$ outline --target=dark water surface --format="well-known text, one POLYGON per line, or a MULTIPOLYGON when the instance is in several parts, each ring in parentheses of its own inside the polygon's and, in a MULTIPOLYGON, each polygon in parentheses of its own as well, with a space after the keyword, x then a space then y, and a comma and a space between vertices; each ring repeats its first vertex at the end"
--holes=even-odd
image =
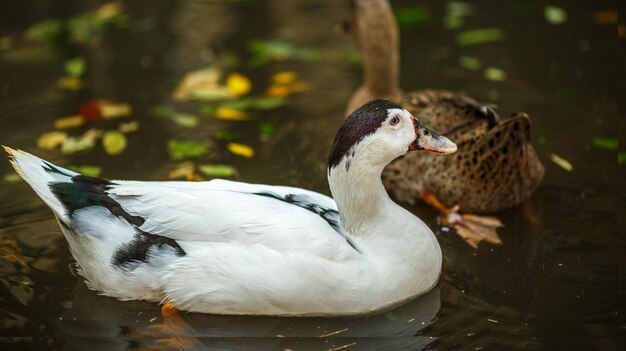
MULTIPOLYGON (((317 350, 323 349, 616 350, 624 346, 619 337, 625 328, 617 309, 626 299, 618 290, 618 261, 624 257, 624 243, 618 235, 618 177, 624 177, 624 167, 616 165, 616 152, 594 147, 593 137, 617 137, 619 87, 615 24, 601 25, 594 20, 595 12, 613 10, 613 2, 560 1, 558 5, 567 11, 567 22, 553 26, 543 17, 546 3, 531 1, 474 1, 474 12, 459 29, 445 29, 442 22, 447 2, 430 0, 418 3, 430 13, 430 22, 402 29, 401 78, 403 89, 438 88, 463 91, 482 101, 496 103, 503 116, 523 109, 534 119, 533 136, 537 152, 547 169, 543 184, 526 205, 496 214, 507 225, 499 232, 504 245, 481 244, 475 251, 453 233, 441 230, 433 210, 421 204, 410 209, 435 229, 444 254, 444 270, 436 290, 389 313, 359 318, 259 318, 180 314, 188 329, 153 328, 163 322, 157 303, 116 301, 89 290, 77 275, 65 240, 50 211, 25 183, 0 182, 0 333, 2 349, 123 350, 128 349, 182 349, 317 350), (463 47, 456 45, 455 36, 466 29, 500 27, 506 34, 504 41, 463 47), (507 72, 505 81, 485 80, 482 69, 473 72, 457 65, 461 55, 479 58, 485 66, 496 66, 507 72), (549 159, 552 152, 572 162, 573 170, 567 173, 549 159)), ((0 38, 15 38, 11 47, 0 50, 0 143, 27 150, 61 165, 89 164, 103 166, 103 178, 161 180, 176 163, 168 158, 166 145, 169 138, 201 140, 219 128, 239 132, 236 141, 253 146, 257 155, 249 160, 220 150, 210 156, 210 162, 235 165, 242 181, 298 186, 328 193, 324 170, 327 153, 350 94, 360 84, 360 65, 327 59, 308 61, 291 59, 254 67, 245 66, 248 42, 253 39, 285 40, 299 47, 314 47, 340 51, 353 49, 350 40, 335 34, 332 27, 346 17, 346 2, 290 1, 180 1, 125 4, 131 20, 127 27, 106 29, 97 45, 77 45, 62 40, 56 44, 58 54, 33 59, 18 39, 30 24, 50 18, 65 18, 97 8, 99 1, 67 2, 39 1, 3 3, 0 13, 0 38), (258 114, 259 120, 274 123, 278 130, 267 140, 258 137, 257 122, 228 122, 202 116, 199 128, 187 129, 150 115, 154 105, 167 105, 196 114, 201 104, 172 102, 171 90, 186 72, 209 65, 217 52, 236 52, 244 61, 237 70, 250 77, 256 90, 261 91, 271 73, 294 70, 312 89, 291 95, 287 106, 258 114), (120 156, 108 156, 99 146, 87 153, 68 155, 37 148, 36 139, 60 117, 76 114, 77 107, 96 97, 131 103, 141 130, 128 136, 130 145, 120 156), (84 91, 68 92, 56 88, 65 59, 82 55, 87 63, 84 91)), ((0 175, 12 173, 8 162, 0 161, 0 175)), ((412 5, 410 1, 397 1, 396 8, 412 5)))

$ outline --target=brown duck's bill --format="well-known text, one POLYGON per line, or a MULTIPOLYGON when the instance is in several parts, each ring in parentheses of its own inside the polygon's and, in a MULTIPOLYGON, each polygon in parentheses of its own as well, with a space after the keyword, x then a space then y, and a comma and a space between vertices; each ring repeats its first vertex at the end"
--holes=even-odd
POLYGON ((417 119, 413 119, 416 136, 416 138, 414 142, 410 144, 409 151, 417 150, 421 150, 433 153, 446 154, 454 153, 457 149, 457 145, 449 139, 423 126, 417 119))

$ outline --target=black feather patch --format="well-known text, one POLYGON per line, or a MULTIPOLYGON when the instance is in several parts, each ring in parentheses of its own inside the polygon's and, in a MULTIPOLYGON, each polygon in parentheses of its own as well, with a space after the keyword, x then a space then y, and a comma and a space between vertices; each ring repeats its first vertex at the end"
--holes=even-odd
POLYGON ((333 209, 323 207, 318 204, 312 202, 305 196, 294 194, 288 194, 283 197, 277 194, 268 192, 259 192, 253 194, 268 197, 288 203, 302 208, 317 214, 329 224, 334 230, 345 238, 349 245, 358 251, 358 250, 348 237, 343 235, 339 224, 339 212, 333 209))
POLYGON ((174 239, 169 238, 153 234, 146 233, 142 231, 138 230, 132 241, 117 248, 115 253, 112 258, 112 264, 116 266, 122 266, 126 267, 135 262, 147 262, 149 258, 147 255, 148 251, 153 248, 157 249, 161 249, 165 246, 168 246, 175 251, 178 256, 186 256, 185 252, 174 239))
MULTIPOLYGON (((389 101, 380 99, 370 101, 351 113, 349 117, 345 120, 339 129, 334 139, 328 159, 328 171, 340 163, 342 159, 354 145, 358 144, 363 138, 375 132, 388 117, 387 109, 402 109, 402 107, 389 101)), ((348 170, 349 166, 345 168, 348 170)))
POLYGON ((136 226, 140 226, 144 223, 144 219, 138 216, 133 216, 124 210, 119 203, 107 195, 106 190, 112 183, 106 180, 82 175, 72 176, 71 182, 58 182, 50 183, 49 187, 53 193, 65 207, 70 218, 76 210, 92 206, 99 206, 107 208, 115 216, 123 218, 129 223, 136 226))

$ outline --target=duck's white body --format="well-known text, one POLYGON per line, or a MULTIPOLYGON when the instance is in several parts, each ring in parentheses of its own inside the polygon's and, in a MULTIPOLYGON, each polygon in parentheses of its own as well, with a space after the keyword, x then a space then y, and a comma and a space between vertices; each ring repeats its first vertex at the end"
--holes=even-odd
POLYGON ((422 221, 390 200, 381 183, 380 176, 385 163, 361 149, 361 143, 352 148, 350 153, 329 170, 329 182, 337 203, 325 195, 297 188, 250 184, 220 180, 205 182, 170 182, 108 181, 87 177, 53 165, 25 152, 7 149, 16 169, 54 212, 83 275, 90 286, 106 295, 122 299, 171 300, 177 308, 190 311, 223 314, 294 315, 337 315, 360 314, 380 310, 426 292, 435 284, 441 269, 441 252, 434 234, 422 221))

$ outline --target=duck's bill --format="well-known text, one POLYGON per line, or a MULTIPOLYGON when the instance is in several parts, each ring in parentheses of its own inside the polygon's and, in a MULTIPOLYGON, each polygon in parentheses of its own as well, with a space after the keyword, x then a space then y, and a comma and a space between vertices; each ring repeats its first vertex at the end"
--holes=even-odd
POLYGON ((425 127, 416 119, 414 119, 414 125, 416 136, 416 138, 414 142, 410 144, 409 149, 410 151, 417 150, 427 151, 432 153, 447 154, 454 153, 457 149, 457 145, 449 139, 425 127))

